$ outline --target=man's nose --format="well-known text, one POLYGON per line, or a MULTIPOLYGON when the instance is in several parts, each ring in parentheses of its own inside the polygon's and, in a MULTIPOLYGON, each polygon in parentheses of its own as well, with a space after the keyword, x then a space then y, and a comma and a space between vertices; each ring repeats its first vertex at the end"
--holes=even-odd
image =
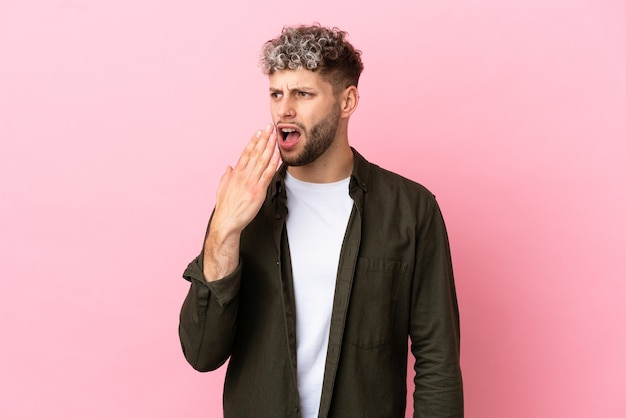
POLYGON ((287 96, 283 96, 279 104, 278 111, 278 116, 281 118, 289 118, 295 116, 295 110, 291 98, 287 96))

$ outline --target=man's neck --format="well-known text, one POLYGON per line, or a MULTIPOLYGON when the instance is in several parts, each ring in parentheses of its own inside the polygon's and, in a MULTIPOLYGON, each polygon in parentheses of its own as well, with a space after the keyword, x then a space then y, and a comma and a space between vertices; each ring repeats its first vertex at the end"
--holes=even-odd
POLYGON ((338 145, 333 144, 323 155, 313 162, 304 166, 292 166, 288 167, 288 172, 295 178, 304 182, 317 183, 330 183, 342 180, 350 176, 352 172, 354 156, 350 147, 346 143, 338 145))

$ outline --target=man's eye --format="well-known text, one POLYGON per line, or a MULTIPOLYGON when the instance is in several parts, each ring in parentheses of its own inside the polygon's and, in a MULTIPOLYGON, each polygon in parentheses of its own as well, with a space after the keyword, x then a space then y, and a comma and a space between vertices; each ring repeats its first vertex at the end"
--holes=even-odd
POLYGON ((298 91, 298 95, 301 97, 310 97, 311 95, 311 93, 305 92, 300 91, 299 93, 298 91))
POLYGON ((270 94, 271 98, 280 98, 282 96, 281 93, 275 92, 271 93, 270 94))

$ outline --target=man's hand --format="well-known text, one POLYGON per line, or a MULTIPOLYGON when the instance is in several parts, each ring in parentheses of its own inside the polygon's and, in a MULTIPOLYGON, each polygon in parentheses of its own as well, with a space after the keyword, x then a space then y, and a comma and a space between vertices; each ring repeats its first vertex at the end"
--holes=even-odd
POLYGON ((204 248, 204 274, 207 281, 217 280, 231 273, 237 266, 239 258, 239 244, 241 231, 254 219, 265 199, 267 188, 279 164, 279 153, 276 147, 276 136, 273 125, 268 125, 264 131, 258 130, 247 145, 234 168, 229 166, 219 182, 215 209, 204 248))

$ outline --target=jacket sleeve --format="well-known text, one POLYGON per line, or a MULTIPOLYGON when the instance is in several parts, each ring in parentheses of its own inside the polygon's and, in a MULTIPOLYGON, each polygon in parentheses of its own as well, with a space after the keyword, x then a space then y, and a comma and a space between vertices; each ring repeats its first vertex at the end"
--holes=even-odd
POLYGON ((463 389, 460 365, 460 338, 459 315, 448 240, 446 229, 439 207, 433 197, 432 203, 427 210, 417 232, 418 236, 415 273, 412 294, 412 303, 410 323, 411 351, 415 358, 414 418, 455 417, 464 417, 463 389))
POLYGON ((183 273, 183 277, 191 283, 190 288, 182 307, 180 315, 179 334, 183 352, 187 360, 193 368, 199 371, 208 371, 217 369, 227 360, 230 355, 236 332, 238 301, 238 295, 241 279, 241 260, 235 271, 222 279, 209 283, 204 279, 202 268, 203 258, 202 254, 191 262, 183 273))

